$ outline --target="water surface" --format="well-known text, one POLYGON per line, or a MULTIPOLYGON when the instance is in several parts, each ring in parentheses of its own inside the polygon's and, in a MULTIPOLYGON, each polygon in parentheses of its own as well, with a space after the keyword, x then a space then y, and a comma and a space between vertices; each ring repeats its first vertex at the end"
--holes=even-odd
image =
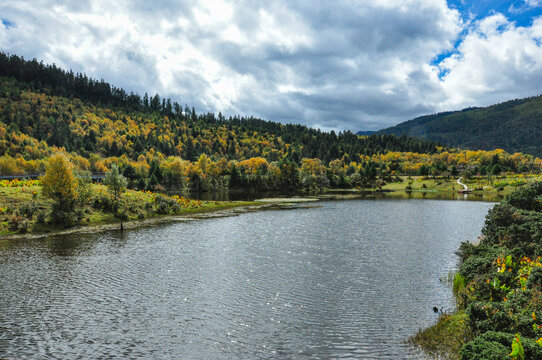
POLYGON ((461 241, 477 239, 485 216, 492 204, 479 202, 411 200, 353 200, 320 202, 317 207, 255 212, 232 217, 183 222, 157 227, 120 232, 50 237, 44 240, 0 242, 0 358, 154 358, 221 359, 287 358, 312 359, 347 358, 378 359, 421 358, 420 352, 408 346, 407 339, 436 320, 432 307, 452 308, 451 289, 442 279, 457 266, 455 253, 461 241))

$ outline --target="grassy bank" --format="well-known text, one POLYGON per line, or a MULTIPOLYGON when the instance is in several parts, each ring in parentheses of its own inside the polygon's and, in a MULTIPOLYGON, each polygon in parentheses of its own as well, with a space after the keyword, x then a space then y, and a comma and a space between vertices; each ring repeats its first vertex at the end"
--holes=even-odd
MULTIPOLYGON (((472 190, 474 194, 490 193, 507 195, 516 189, 529 183, 542 180, 542 175, 505 175, 496 177, 481 177, 463 178, 460 180, 472 190)), ((430 192, 458 192, 464 188, 457 182, 457 178, 447 177, 430 178, 419 176, 402 176, 398 182, 393 182, 382 186, 382 190, 393 191, 430 192)))
MULTIPOLYGON (((89 198, 82 202, 77 208, 74 215, 75 219, 73 226, 96 226, 126 222, 140 221, 174 215, 179 216, 208 213, 235 208, 259 205, 259 202, 237 201, 200 201, 148 192, 127 190, 123 193, 119 210, 115 213, 106 187, 102 185, 92 184, 89 198)), ((42 187, 35 181, 9 182, 3 181, 0 187, 0 237, 24 233, 34 234, 56 232, 66 229, 66 227, 52 223, 50 214, 52 201, 42 195, 42 187)))
POLYGON ((412 340, 430 354, 452 359, 473 360, 514 359, 542 359, 542 182, 536 182, 511 192, 506 199, 489 211, 482 232, 483 236, 479 244, 463 243, 458 253, 460 257, 460 268, 454 279, 454 293, 456 297, 457 313, 442 315, 437 324, 418 333, 412 340))
POLYGON ((396 177, 394 182, 388 183, 379 188, 334 189, 328 189, 324 192, 325 196, 338 196, 338 194, 347 195, 353 197, 402 199, 464 200, 465 199, 481 201, 499 202, 512 192, 518 188, 537 181, 542 181, 542 175, 519 175, 510 175, 494 177, 490 180, 486 177, 473 177, 469 179, 461 178, 461 182, 467 185, 471 191, 466 194, 459 191, 464 188, 457 182, 458 178, 446 177, 439 177, 435 178, 419 176, 402 176, 396 177))
POLYGON ((460 358, 459 354, 462 346, 468 338, 467 333, 466 314, 462 311, 452 314, 443 314, 435 325, 427 329, 421 330, 411 339, 411 343, 422 347, 428 355, 436 357, 443 357, 452 360, 456 360, 460 358))

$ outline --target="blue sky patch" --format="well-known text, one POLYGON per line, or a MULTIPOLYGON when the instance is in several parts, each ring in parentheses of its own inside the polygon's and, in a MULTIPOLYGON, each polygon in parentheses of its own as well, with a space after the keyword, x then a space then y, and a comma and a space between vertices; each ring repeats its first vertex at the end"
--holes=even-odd
POLYGON ((7 28, 10 28, 15 26, 16 25, 12 22, 8 20, 2 18, 1 21, 3 25, 7 28))
MULTIPOLYGON (((531 26, 534 19, 542 16, 542 0, 538 6, 529 5, 526 0, 515 0, 511 1, 499 0, 480 0, 476 1, 460 0, 448 0, 448 6, 459 11, 464 22, 466 23, 483 19, 497 13, 503 14, 509 21, 514 22, 516 26, 523 27, 531 26)), ((431 65, 437 66, 443 60, 457 53, 458 48, 469 29, 465 29, 454 44, 453 49, 442 53, 433 59, 431 65)), ((438 77, 442 79, 447 73, 441 72, 438 77)), ((501 26, 498 30, 505 31, 505 26, 501 26)))
POLYGON ((462 17, 465 21, 474 20, 479 20, 495 13, 500 13, 506 16, 511 21, 515 22, 517 26, 528 26, 532 24, 533 19, 542 15, 542 6, 529 6, 526 0, 515 0, 511 1, 499 0, 480 0, 476 1, 458 0, 448 0, 449 7, 457 9, 461 13, 462 17))

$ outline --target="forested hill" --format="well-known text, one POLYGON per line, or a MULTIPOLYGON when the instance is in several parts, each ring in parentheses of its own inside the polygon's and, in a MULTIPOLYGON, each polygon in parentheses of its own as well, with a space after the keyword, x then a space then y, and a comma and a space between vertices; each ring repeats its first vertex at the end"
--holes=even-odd
MULTIPOLYGON (((346 156, 356 160, 359 154, 370 155, 392 151, 402 151, 422 153, 434 153, 437 147, 435 142, 386 135, 360 137, 350 132, 336 134, 323 132, 300 125, 283 124, 247 117, 225 117, 220 114, 197 114, 195 110, 159 96, 138 95, 113 86, 103 80, 99 81, 34 60, 28 61, 18 56, 0 53, 0 120, 8 127, 8 134, 21 133, 52 146, 63 147, 70 152, 76 152, 85 157, 95 154, 102 156, 119 156, 123 154, 133 159, 151 149, 166 156, 179 156, 186 160, 195 161, 201 154, 238 160, 261 156, 271 161, 287 158, 297 162, 302 158, 320 158, 324 163, 346 156)), ((8 138, 1 151, 15 156, 14 150, 7 145, 8 138)))
POLYGON ((483 108, 468 108, 461 111, 440 113, 438 114, 420 117, 380 131, 376 134, 389 134, 413 136, 435 141, 454 147, 489 150, 500 148, 510 153, 519 152, 528 153, 538 156, 542 156, 542 96, 509 101, 483 108))
POLYGON ((540 161, 527 156, 506 154, 502 150, 470 152, 444 148, 433 141, 385 134, 361 136, 348 132, 324 132, 301 125, 282 124, 249 117, 225 117, 221 114, 197 113, 194 109, 155 95, 128 93, 107 83, 36 61, 28 61, 16 56, 0 53, 0 175, 43 174, 48 167, 51 156, 61 152, 80 173, 106 173, 116 166, 128 180, 130 188, 157 191, 168 189, 196 191, 220 191, 230 188, 282 191, 298 190, 317 191, 327 187, 345 188, 354 187, 374 188, 398 179, 397 175, 453 174, 462 171, 468 174, 498 174, 503 171, 526 172, 540 166, 540 161))
POLYGON ((142 152, 151 148, 162 152, 165 156, 176 155, 188 160, 196 160, 201 154, 225 156, 229 159, 268 154, 275 158, 297 151, 297 157, 318 158, 325 162, 348 155, 364 154, 369 155, 390 151, 405 151, 423 153, 435 153, 437 143, 404 137, 380 136, 361 138, 350 132, 337 134, 323 132, 300 125, 288 125, 247 117, 234 117, 226 118, 220 114, 196 114, 195 109, 183 108, 178 103, 158 96, 140 96, 115 87, 102 80, 93 80, 84 75, 63 70, 53 65, 46 65, 35 60, 27 61, 17 56, 0 53, 1 95, 1 120, 13 131, 18 131, 52 145, 65 147, 69 151, 75 151, 85 155, 96 152, 102 155, 126 155, 134 159, 142 152), (112 123, 106 125, 98 119, 89 119, 89 114, 112 123))

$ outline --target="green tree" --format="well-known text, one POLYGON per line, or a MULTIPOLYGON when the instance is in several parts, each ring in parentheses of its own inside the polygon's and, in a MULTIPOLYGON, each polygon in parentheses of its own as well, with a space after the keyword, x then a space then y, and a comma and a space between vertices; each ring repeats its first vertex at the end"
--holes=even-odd
POLYGON ((76 175, 77 183, 76 189, 79 207, 80 206, 84 208, 88 203, 92 196, 92 180, 89 172, 81 171, 76 175))
POLYGON ((103 182, 107 187, 112 199, 114 212, 117 212, 121 198, 122 192, 127 188, 128 180, 122 175, 120 173, 117 165, 113 164, 110 171, 105 175, 103 182))
POLYGON ((456 166, 454 164, 451 168, 450 173, 451 171, 451 176, 454 177, 458 176, 459 174, 459 172, 456 166))

